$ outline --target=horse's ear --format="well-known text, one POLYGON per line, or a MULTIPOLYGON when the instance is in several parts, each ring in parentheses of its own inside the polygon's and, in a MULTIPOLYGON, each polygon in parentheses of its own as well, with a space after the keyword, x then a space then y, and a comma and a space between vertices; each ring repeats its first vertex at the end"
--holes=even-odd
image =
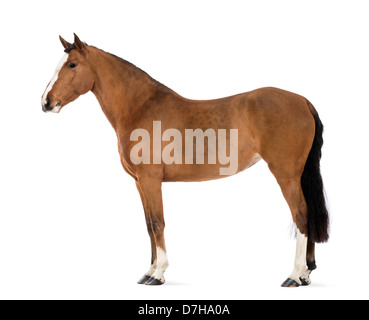
POLYGON ((72 44, 63 39, 60 35, 59 38, 64 48, 65 49, 69 48, 72 44))
POLYGON ((74 43, 77 49, 81 51, 85 51, 87 49, 87 45, 81 41, 75 33, 74 34, 74 43))

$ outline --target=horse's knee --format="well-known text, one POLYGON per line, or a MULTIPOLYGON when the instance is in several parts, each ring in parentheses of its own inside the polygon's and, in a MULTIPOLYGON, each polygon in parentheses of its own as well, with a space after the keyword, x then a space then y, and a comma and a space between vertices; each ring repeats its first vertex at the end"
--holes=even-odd
POLYGON ((165 225, 165 223, 160 221, 152 221, 151 225, 152 229, 152 232, 155 234, 159 233, 164 231, 165 225))
POLYGON ((147 223, 147 229, 150 235, 151 234, 155 234, 164 230, 165 226, 165 223, 160 221, 150 219, 147 223))

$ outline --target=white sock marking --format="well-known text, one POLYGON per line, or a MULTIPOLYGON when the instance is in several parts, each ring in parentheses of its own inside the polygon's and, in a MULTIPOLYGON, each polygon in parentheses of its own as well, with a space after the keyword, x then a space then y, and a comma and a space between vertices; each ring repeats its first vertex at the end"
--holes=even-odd
POLYGON ((294 280, 298 283, 301 284, 300 278, 304 273, 307 269, 306 259, 307 245, 308 240, 306 236, 300 232, 298 228, 297 227, 297 232, 296 241, 297 239, 296 248, 296 253, 295 260, 294 269, 292 273, 289 278, 294 280))
POLYGON ((167 255, 165 251, 162 248, 158 247, 157 248, 157 258, 156 262, 157 264, 155 272, 152 275, 152 277, 161 281, 161 282, 165 282, 164 275, 164 273, 169 264, 168 263, 167 255))
POLYGON ((146 274, 146 275, 151 277, 154 273, 157 267, 157 260, 153 261, 155 262, 150 266, 150 268, 146 274))

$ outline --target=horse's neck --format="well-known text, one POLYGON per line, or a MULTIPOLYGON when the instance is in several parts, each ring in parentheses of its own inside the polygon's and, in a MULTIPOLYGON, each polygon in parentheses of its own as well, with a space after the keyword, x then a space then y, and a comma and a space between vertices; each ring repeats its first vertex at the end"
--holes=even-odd
POLYGON ((159 91, 163 91, 164 94, 175 94, 174 92, 154 80, 144 72, 128 62, 96 48, 92 48, 91 52, 92 68, 95 74, 95 82, 92 91, 97 98, 103 111, 115 130, 118 131, 126 126, 132 119, 138 117, 142 106, 159 91))

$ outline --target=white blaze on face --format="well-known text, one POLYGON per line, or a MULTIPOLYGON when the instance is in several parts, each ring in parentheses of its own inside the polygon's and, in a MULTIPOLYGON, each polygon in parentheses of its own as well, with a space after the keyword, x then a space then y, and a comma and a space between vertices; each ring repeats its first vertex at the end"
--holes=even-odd
POLYGON ((42 105, 44 105, 47 103, 46 101, 48 93, 50 92, 53 86, 57 80, 58 78, 59 73, 63 66, 66 62, 68 58, 69 54, 67 52, 62 58, 59 63, 55 71, 55 73, 49 84, 46 89, 42 97, 42 105))

